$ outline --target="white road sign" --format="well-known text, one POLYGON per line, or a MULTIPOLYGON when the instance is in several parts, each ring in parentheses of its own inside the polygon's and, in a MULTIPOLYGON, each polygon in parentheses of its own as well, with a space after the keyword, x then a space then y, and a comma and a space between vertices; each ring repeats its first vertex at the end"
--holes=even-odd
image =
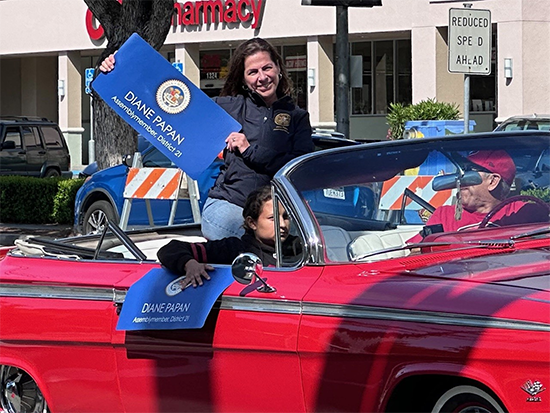
POLYGON ((491 15, 490 10, 483 10, 467 8, 451 8, 449 11, 449 35, 448 42, 449 46, 448 59, 448 72, 457 73, 487 75, 491 73, 491 45, 492 41, 491 30, 491 15))

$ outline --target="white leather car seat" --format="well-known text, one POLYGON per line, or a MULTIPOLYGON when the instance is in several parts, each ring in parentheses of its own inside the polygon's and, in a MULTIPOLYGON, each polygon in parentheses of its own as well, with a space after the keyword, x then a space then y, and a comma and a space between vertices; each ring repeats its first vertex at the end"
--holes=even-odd
MULTIPOLYGON (((369 231, 358 237, 351 242, 348 247, 348 251, 349 257, 353 260, 363 255, 388 248, 397 247, 405 245, 406 241, 418 233, 422 229, 422 225, 409 225, 397 227, 399 228, 386 231, 369 231)), ((368 261, 375 261, 405 256, 409 254, 410 250, 402 250, 375 255, 366 259, 368 261)))

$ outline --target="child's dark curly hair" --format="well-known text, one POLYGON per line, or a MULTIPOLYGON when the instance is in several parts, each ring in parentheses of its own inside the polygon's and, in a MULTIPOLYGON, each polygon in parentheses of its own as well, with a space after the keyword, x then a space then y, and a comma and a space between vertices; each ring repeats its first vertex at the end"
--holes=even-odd
POLYGON ((248 217, 252 218, 253 221, 257 221, 264 205, 268 201, 272 200, 271 187, 269 186, 263 186, 251 192, 246 201, 243 210, 243 214, 244 222, 243 226, 246 233, 251 233, 254 231, 248 225, 246 218, 248 217))

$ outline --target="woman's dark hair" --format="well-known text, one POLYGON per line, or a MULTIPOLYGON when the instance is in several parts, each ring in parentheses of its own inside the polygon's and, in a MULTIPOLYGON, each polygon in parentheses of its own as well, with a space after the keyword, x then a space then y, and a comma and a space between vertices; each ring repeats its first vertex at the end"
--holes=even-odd
POLYGON ((246 218, 249 217, 253 219, 251 220, 257 221, 264 205, 268 201, 272 199, 271 186, 263 186, 251 192, 246 201, 243 210, 243 214, 244 222, 243 226, 246 232, 250 233, 254 231, 249 227, 246 218))
POLYGON ((220 93, 220 96, 230 96, 245 95, 248 93, 244 88, 245 84, 244 77, 245 60, 246 58, 259 52, 265 52, 269 53, 271 60, 276 63, 280 70, 281 76, 277 90, 277 96, 293 95, 293 83, 289 76, 281 56, 273 46, 267 41, 261 38, 253 38, 240 44, 235 51, 229 62, 229 71, 226 77, 225 83, 220 93))

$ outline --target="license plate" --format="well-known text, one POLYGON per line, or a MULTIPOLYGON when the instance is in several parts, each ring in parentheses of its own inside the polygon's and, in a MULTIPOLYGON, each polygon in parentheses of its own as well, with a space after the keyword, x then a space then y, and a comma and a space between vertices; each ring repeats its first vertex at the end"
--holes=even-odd
POLYGON ((345 200, 345 192, 343 188, 325 188, 323 191, 324 196, 327 198, 345 200))

